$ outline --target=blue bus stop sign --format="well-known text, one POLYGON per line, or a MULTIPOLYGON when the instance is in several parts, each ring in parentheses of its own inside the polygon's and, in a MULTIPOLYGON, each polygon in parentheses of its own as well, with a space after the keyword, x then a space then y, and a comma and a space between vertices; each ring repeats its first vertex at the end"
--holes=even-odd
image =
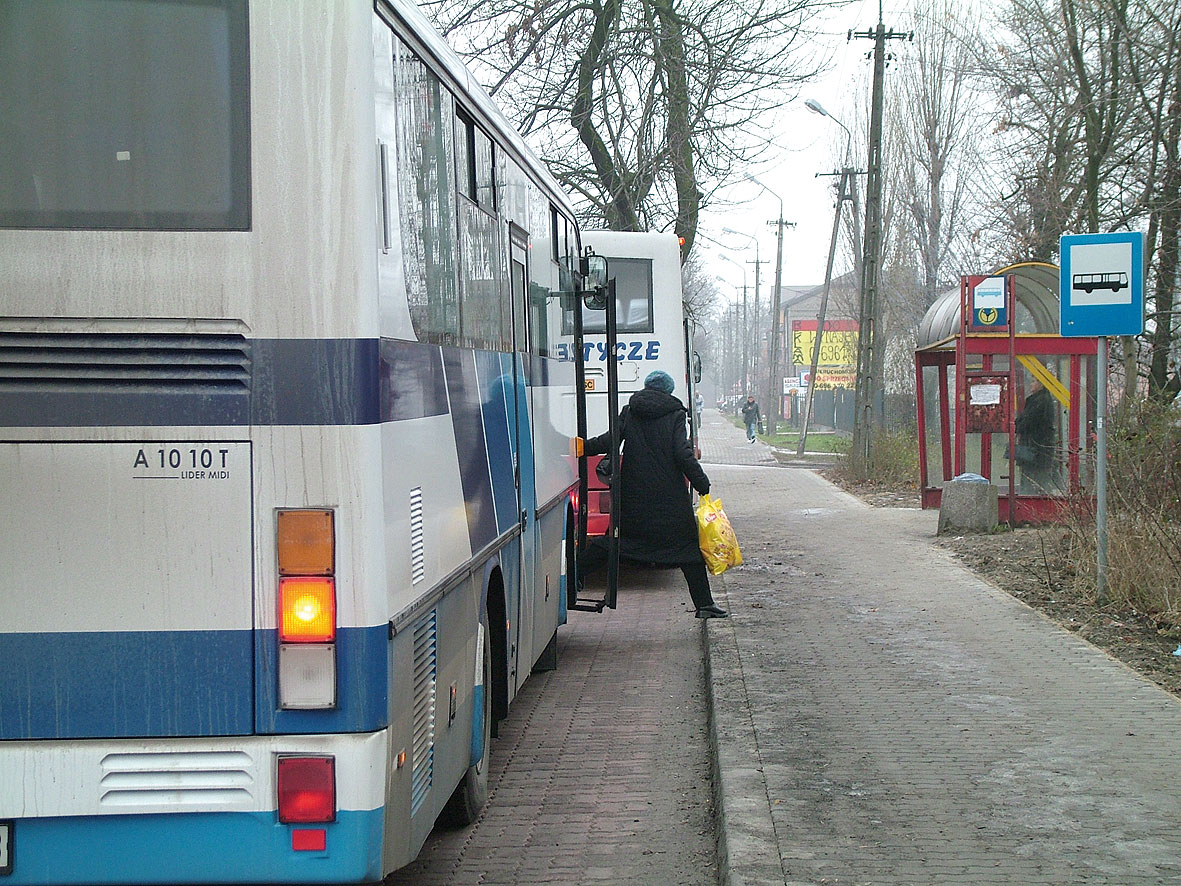
POLYGON ((1060 238, 1060 335, 1065 336, 1101 336, 1138 335, 1144 330, 1144 235, 1140 231, 1103 234, 1065 235, 1060 238))

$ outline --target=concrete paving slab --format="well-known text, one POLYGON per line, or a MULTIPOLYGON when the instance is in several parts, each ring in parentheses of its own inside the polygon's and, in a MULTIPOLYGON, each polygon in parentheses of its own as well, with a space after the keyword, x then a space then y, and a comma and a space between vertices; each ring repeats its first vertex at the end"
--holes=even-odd
MULTIPOLYGON (((746 563, 714 581, 733 618, 707 622, 706 637, 723 883, 1109 883, 1114 885, 1181 882, 1181 701, 965 569, 935 545, 936 512, 869 508, 807 469, 745 465, 705 465, 738 533, 746 563)), ((707 410, 702 455, 724 458, 742 432, 707 410)))

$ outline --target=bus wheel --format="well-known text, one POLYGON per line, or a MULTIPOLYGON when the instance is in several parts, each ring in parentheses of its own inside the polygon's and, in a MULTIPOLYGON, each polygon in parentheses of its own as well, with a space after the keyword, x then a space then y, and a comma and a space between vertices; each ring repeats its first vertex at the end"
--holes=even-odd
POLYGON ((487 612, 481 618, 483 686, 476 689, 473 716, 479 718, 478 726, 473 724, 473 738, 478 727, 481 738, 479 760, 468 768, 461 781, 449 799, 439 818, 440 823, 452 827, 462 827, 475 823, 488 797, 488 775, 491 747, 493 714, 492 709, 492 654, 487 612))

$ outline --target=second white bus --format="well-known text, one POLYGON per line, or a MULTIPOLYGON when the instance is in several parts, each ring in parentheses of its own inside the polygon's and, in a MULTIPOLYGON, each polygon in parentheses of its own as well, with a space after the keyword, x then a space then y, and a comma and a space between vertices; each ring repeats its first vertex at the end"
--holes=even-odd
MULTIPOLYGON (((697 391, 692 347, 693 329, 684 316, 679 238, 671 233, 582 230, 583 247, 607 259, 609 276, 615 280, 617 307, 617 341, 618 403, 622 408, 631 394, 643 388, 645 378, 653 371, 665 371, 675 382, 673 394, 685 404, 690 419, 689 436, 696 443, 698 429, 694 402, 697 391)), ((583 310, 588 436, 594 436, 607 430, 608 402, 607 391, 605 311, 583 310)), ((590 460, 587 534, 600 536, 607 531, 610 493, 594 474, 595 458, 590 460)), ((558 353, 563 359, 574 360, 570 338, 572 322, 568 314, 563 325, 564 340, 558 345, 558 353)))

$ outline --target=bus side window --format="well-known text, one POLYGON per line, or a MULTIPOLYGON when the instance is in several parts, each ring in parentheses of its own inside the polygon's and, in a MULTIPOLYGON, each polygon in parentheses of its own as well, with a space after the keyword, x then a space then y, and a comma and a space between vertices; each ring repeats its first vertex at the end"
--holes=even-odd
MULTIPOLYGON (((577 267, 577 256, 572 252, 577 246, 572 223, 551 203, 547 203, 548 213, 546 228, 550 242, 547 251, 536 248, 532 251, 531 269, 533 276, 529 285, 529 331, 531 352, 538 356, 554 356, 553 334, 561 328, 564 306, 573 302, 571 297, 576 287, 576 276, 573 269, 577 267), (547 253, 550 260, 538 260, 547 253)), ((533 246, 538 247, 545 243, 534 238, 533 246)))
POLYGON ((458 278, 456 273, 455 196, 453 189, 454 150, 453 99, 434 74, 400 41, 395 39, 395 109, 397 121, 397 182, 401 240, 408 303, 415 333, 420 340, 441 343, 453 343, 459 336, 458 278))

